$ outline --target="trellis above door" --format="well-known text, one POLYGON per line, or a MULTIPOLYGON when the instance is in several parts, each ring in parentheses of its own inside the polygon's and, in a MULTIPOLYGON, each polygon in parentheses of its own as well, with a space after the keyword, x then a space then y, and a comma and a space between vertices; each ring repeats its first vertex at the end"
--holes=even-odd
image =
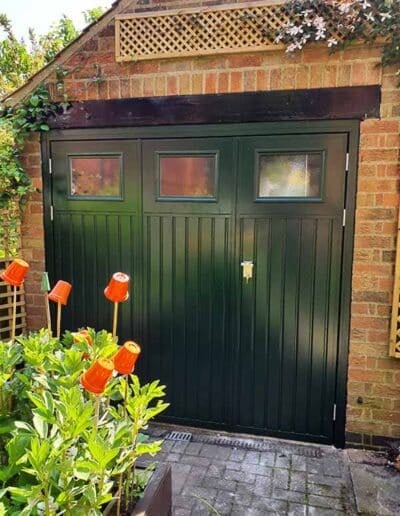
MULTIPOLYGON (((230 6, 184 9, 143 13, 134 13, 119 15, 115 18, 116 34, 116 60, 120 62, 208 55, 274 50, 285 47, 275 42, 279 31, 290 23, 288 11, 283 0, 269 0, 261 2, 237 4, 230 6)), ((344 38, 340 30, 340 21, 333 14, 327 26, 327 39, 334 38, 339 42, 344 38)))

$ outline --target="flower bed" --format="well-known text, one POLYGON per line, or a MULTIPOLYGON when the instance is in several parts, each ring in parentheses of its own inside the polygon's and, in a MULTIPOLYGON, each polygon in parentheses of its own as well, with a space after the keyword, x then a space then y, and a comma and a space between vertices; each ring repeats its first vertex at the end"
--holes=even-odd
POLYGON ((0 514, 68 514, 100 514, 111 500, 116 499, 118 515, 124 513, 126 508, 142 495, 144 485, 143 474, 136 471, 137 459, 146 454, 153 456, 160 450, 161 441, 150 442, 141 432, 149 421, 168 406, 163 400, 165 388, 156 381, 142 386, 135 375, 118 375, 114 368, 114 357, 118 357, 117 364, 126 363, 127 348, 136 349, 131 346, 118 347, 115 339, 107 332, 88 329, 77 333, 66 333, 62 340, 51 337, 47 330, 16 339, 16 342, 0 342, 0 508, 0 514))

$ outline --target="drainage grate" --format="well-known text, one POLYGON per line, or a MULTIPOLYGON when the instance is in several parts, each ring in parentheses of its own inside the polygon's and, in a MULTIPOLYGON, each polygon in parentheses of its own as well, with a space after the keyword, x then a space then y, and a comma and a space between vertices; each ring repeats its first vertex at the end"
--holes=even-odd
POLYGON ((251 451, 270 452, 279 452, 283 454, 293 454, 313 458, 322 458, 322 451, 319 447, 313 446, 303 446, 291 445, 288 443, 283 444, 278 442, 274 443, 268 441, 239 439, 222 436, 199 435, 195 434, 192 439, 192 442, 197 442, 205 444, 210 444, 235 448, 244 449, 251 451))
POLYGON ((166 441, 167 440, 177 441, 190 442, 192 439, 192 434, 187 432, 183 432, 173 431, 169 433, 165 436, 166 441))
POLYGON ((181 442, 189 442, 215 445, 252 451, 267 452, 275 452, 284 455, 298 455, 311 458, 321 458, 323 455, 321 448, 317 446, 311 446, 292 444, 286 442, 257 439, 248 439, 231 437, 227 436, 202 434, 177 431, 171 431, 167 433, 161 430, 157 430, 153 427, 148 434, 153 437, 162 438, 166 440, 181 442))

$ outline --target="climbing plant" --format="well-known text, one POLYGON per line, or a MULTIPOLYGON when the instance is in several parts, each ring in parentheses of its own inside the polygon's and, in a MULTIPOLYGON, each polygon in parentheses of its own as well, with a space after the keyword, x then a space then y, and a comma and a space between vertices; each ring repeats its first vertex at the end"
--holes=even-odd
MULTIPOLYGON (((28 44, 16 38, 10 21, 6 15, 0 13, 0 216, 2 222, 0 226, 0 256, 17 254, 19 247, 19 234, 20 212, 28 193, 32 191, 32 184, 21 162, 21 153, 29 133, 49 131, 48 118, 56 113, 57 109, 65 109, 67 102, 64 94, 64 102, 57 105, 51 100, 47 87, 42 84, 20 103, 12 107, 1 103, 1 98, 22 85, 36 72, 49 62, 70 42, 78 36, 79 32, 69 18, 63 16, 50 29, 46 34, 39 36, 30 28, 28 44)), ((83 12, 86 23, 91 23, 101 16, 104 10, 101 6, 83 12)), ((58 87, 63 91, 62 84, 67 71, 58 67, 55 72, 58 87)))
MULTIPOLYGON (((383 46, 382 65, 400 65, 400 0, 290 0, 285 4, 290 21, 278 34, 275 42, 287 44, 287 53, 294 52, 311 43, 325 43, 333 51, 355 41, 367 43, 381 42, 383 46), (332 30, 338 36, 332 36, 332 30)), ((400 69, 397 74, 400 76, 400 69)))

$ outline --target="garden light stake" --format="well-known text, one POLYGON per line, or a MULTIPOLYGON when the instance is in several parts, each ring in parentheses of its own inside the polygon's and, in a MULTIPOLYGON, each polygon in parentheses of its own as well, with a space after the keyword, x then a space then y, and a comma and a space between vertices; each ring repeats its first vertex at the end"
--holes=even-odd
POLYGON ((113 323, 112 336, 116 338, 117 329, 118 311, 119 303, 124 302, 129 298, 129 293, 128 291, 130 278, 126 273, 118 272, 114 273, 109 283, 105 289, 104 292, 105 297, 110 301, 114 303, 113 318, 113 323))
POLYGON ((50 307, 48 295, 47 293, 51 290, 49 281, 48 274, 47 272, 43 272, 42 276, 41 285, 41 291, 46 293, 45 295, 45 299, 46 317, 48 330, 51 336, 52 331, 51 324, 51 320, 50 307))

